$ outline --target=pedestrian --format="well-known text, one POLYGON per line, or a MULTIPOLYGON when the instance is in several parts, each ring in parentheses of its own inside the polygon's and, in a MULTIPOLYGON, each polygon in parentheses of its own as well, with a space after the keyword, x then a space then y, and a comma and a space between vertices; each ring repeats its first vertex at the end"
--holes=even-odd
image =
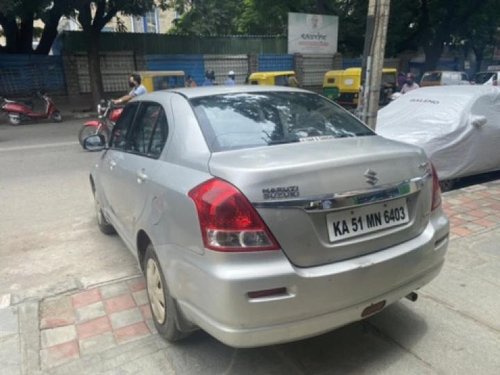
POLYGON ((292 75, 293 76, 289 76, 288 79, 287 84, 288 82, 288 86, 293 87, 300 87, 300 85, 296 77, 292 75))
POLYGON ((213 85, 212 74, 214 72, 209 72, 208 69, 205 73, 205 79, 203 83, 203 86, 211 86, 213 85))
POLYGON ((398 75, 397 82, 399 92, 400 91, 405 83, 406 83, 406 74, 404 72, 400 72, 398 75))
POLYGON ((227 80, 225 81, 225 85, 230 86, 234 86, 236 84, 235 79, 235 73, 232 69, 231 71, 229 71, 227 80))
POLYGON ((185 86, 186 87, 197 87, 197 86, 196 82, 193 79, 191 75, 188 75, 186 79, 185 86))
POLYGON ((413 73, 408 73, 406 76, 406 80, 402 88, 401 89, 401 94, 405 94, 406 93, 414 90, 419 88, 420 87, 415 81, 415 77, 413 73))

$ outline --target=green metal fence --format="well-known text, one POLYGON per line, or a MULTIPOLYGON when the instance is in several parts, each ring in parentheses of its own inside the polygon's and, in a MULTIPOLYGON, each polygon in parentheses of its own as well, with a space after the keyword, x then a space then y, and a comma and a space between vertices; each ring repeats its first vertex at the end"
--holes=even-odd
MULTIPOLYGON (((246 54, 259 54, 268 53, 287 54, 287 40, 285 36, 228 36, 206 37, 186 36, 159 34, 129 33, 114 33, 106 32, 100 34, 100 50, 105 51, 133 51, 140 54, 246 54)), ((86 37, 82 32, 72 31, 63 32, 62 38, 63 48, 66 53, 84 52, 87 48, 86 37)))

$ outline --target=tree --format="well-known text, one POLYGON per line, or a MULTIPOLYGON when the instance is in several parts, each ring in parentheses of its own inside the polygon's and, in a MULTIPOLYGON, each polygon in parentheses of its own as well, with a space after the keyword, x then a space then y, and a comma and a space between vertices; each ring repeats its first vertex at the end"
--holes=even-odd
POLYGON ((100 34, 105 25, 111 21, 119 12, 125 15, 137 16, 142 15, 151 10, 156 6, 166 8, 166 0, 98 0, 94 1, 88 0, 75 0, 75 6, 74 11, 80 24, 86 36, 90 79, 92 96, 95 103, 99 101, 103 94, 103 86, 100 66, 99 47, 100 34))
POLYGON ((233 35, 238 33, 237 26, 237 21, 241 14, 245 0, 174 0, 170 3, 170 7, 174 8, 182 17, 175 21, 175 26, 171 29, 169 33, 174 34, 199 35, 207 36, 222 35, 233 35))
POLYGON ((475 15, 484 12, 485 6, 489 0, 474 0, 476 1, 462 0, 458 1, 452 0, 420 0, 419 16, 416 20, 417 33, 416 34, 418 45, 422 47, 425 53, 426 58, 424 66, 424 70, 434 70, 444 49, 446 43, 452 42, 453 38, 471 19, 475 15))
POLYGON ((26 53, 47 54, 49 53, 53 42, 57 35, 57 28, 60 18, 64 15, 69 14, 72 9, 72 0, 0 0, 0 25, 3 29, 3 33, 6 39, 6 45, 0 48, 0 53, 26 53), (41 19, 45 25, 41 33, 41 38, 37 48, 33 51, 33 38, 37 31, 34 27, 33 22, 37 19, 41 19))
POLYGON ((484 11, 473 14, 466 25, 460 29, 460 34, 458 35, 459 43, 464 45, 468 49, 472 49, 476 57, 476 69, 479 70, 484 59, 484 55, 488 48, 493 48, 498 36, 498 30, 500 23, 498 15, 500 12, 500 2, 496 0, 489 0, 484 7, 484 11))

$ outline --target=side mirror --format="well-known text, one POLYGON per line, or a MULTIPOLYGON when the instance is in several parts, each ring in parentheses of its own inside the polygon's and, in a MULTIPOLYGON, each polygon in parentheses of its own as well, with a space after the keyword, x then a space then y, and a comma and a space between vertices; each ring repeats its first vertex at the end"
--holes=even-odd
POLYGON ((483 127, 487 123, 487 119, 486 117, 481 115, 476 115, 478 116, 472 116, 472 120, 471 122, 474 127, 479 128, 483 127))
POLYGON ((96 135, 91 135, 84 139, 83 143, 83 147, 85 150, 92 151, 101 151, 106 148, 106 141, 104 135, 100 134, 94 134, 96 135))

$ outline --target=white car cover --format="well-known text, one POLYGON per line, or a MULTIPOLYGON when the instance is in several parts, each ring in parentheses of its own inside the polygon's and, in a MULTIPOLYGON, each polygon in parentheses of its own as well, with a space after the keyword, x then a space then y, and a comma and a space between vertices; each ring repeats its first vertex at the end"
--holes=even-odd
POLYGON ((381 136, 422 147, 435 166, 441 180, 456 178, 494 170, 500 170, 500 88, 489 86, 441 86, 421 88, 407 93, 380 110, 378 114, 376 131, 381 136))

